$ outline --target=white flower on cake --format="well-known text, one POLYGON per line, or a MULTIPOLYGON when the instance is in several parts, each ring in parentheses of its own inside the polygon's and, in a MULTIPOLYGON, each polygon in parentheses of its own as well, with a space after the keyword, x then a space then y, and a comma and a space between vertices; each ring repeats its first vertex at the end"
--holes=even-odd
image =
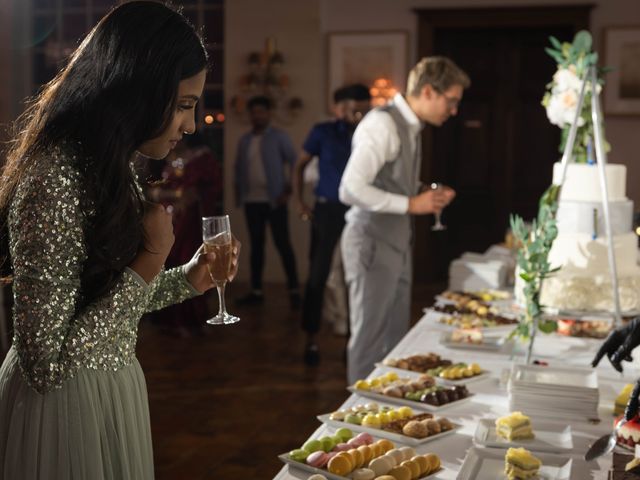
MULTIPOLYGON (((562 91, 554 92, 549 99, 548 104, 546 108, 547 116, 551 123, 560 127, 563 127, 572 123, 575 118, 579 95, 574 89, 567 89, 562 91)), ((584 125, 585 121, 583 117, 578 117, 578 126, 580 127, 584 125)))
MULTIPOLYGON (((559 150, 563 152, 568 132, 578 113, 578 129, 573 150, 574 161, 578 163, 587 163, 587 150, 593 136, 593 126, 591 116, 591 104, 592 92, 591 85, 587 84, 584 101, 580 112, 576 112, 583 79, 589 68, 597 63, 597 54, 591 52, 592 42, 591 35, 586 31, 581 31, 576 34, 572 43, 566 42, 562 43, 554 37, 549 38, 554 48, 546 48, 547 53, 556 60, 558 67, 551 81, 548 85, 542 101, 549 121, 564 130, 559 150)), ((596 88, 599 94, 602 85, 598 84, 596 88)), ((609 147, 605 140, 605 149, 609 151, 609 147)), ((602 84, 602 78, 597 80, 602 84)))

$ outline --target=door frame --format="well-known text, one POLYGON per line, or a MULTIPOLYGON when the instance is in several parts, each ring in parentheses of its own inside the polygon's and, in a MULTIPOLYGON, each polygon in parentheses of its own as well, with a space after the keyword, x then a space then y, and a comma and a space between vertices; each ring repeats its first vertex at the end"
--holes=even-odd
MULTIPOLYGON (((508 7, 466 8, 417 8, 411 9, 417 17, 417 59, 438 53, 435 43, 435 30, 442 28, 480 28, 531 27, 554 27, 563 26, 573 27, 574 31, 589 28, 591 11, 595 4, 586 3, 567 6, 508 7)), ((431 283, 438 280, 435 276, 434 267, 429 251, 433 243, 429 230, 430 223, 424 219, 416 222, 416 246, 414 250, 414 283, 431 283)), ((429 180, 432 176, 433 136, 432 129, 424 129, 422 135, 422 177, 429 180)))

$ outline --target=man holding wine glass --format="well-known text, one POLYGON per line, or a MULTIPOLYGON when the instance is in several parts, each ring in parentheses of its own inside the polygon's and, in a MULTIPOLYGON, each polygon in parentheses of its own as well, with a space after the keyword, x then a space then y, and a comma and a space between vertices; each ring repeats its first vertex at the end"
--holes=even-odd
POLYGON ((373 110, 361 121, 354 134, 351 154, 340 185, 340 201, 352 206, 346 215, 346 225, 341 242, 346 281, 349 289, 350 329, 347 364, 349 382, 366 377, 377 361, 381 360, 409 329, 413 228, 412 215, 439 214, 454 198, 456 192, 444 185, 434 188, 421 186, 419 178, 422 159, 421 148, 421 132, 425 123, 438 127, 456 113, 464 91, 471 84, 467 74, 447 57, 424 57, 409 73, 406 96, 398 94, 387 104, 373 110))

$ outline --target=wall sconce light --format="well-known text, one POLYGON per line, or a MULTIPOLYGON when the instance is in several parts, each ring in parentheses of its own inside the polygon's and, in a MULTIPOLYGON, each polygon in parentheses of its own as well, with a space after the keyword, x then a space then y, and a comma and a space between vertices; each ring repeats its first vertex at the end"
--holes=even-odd
POLYGON ((290 81, 289 77, 284 71, 285 59, 282 53, 277 50, 275 38, 270 37, 265 40, 265 46, 263 52, 250 52, 247 58, 247 66, 248 72, 240 78, 239 85, 240 92, 230 99, 231 111, 239 117, 246 120, 245 114, 248 100, 253 96, 264 95, 272 101, 272 110, 275 120, 283 124, 291 124, 296 118, 304 106, 301 98, 289 94, 290 81))
POLYGON ((379 78, 374 80, 373 84, 370 88, 370 93, 372 98, 371 102, 373 106, 378 106, 383 105, 395 95, 399 91, 392 84, 391 80, 384 78, 379 78))

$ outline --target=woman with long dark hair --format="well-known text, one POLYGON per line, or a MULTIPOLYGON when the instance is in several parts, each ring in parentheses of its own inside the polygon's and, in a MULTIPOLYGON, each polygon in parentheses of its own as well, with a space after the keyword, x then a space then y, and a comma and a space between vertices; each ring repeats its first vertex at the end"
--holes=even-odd
MULTIPOLYGON (((213 259, 200 248, 186 265, 164 272, 163 265, 173 243, 172 219, 162 206, 145 202, 131 166, 136 154, 163 159, 183 136, 195 130, 194 110, 205 83, 207 55, 201 39, 182 15, 158 2, 134 1, 115 8, 91 31, 69 60, 68 65, 40 92, 18 123, 17 135, 10 149, 0 184, 0 206, 8 231, 14 295, 14 343, 0 369, 0 479, 153 479, 154 473, 146 385, 135 352, 138 321, 143 313, 176 303, 214 287, 206 267, 213 259)), ((233 278, 237 264, 238 243, 235 249, 233 278)))

